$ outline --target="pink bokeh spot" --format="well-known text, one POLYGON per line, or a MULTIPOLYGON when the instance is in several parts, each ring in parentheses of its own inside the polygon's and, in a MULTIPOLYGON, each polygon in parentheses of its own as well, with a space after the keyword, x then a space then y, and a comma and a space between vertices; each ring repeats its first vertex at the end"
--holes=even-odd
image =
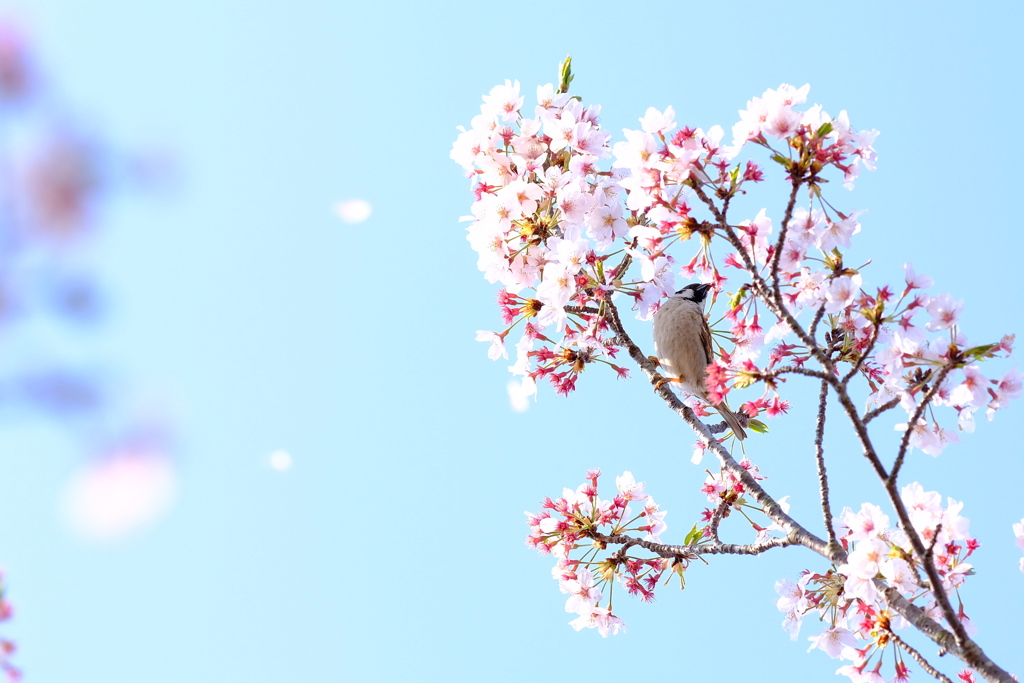
POLYGON ((103 458, 88 462, 74 474, 64 493, 64 513, 74 532, 87 539, 108 542, 122 539, 151 526, 166 516, 175 504, 178 496, 178 475, 171 459, 160 451, 127 448, 103 458))

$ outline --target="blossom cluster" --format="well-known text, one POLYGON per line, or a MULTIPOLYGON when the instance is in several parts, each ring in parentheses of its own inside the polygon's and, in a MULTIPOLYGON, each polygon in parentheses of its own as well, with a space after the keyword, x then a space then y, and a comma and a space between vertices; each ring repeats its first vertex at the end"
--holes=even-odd
MULTIPOLYGON (((0 669, 9 681, 14 682, 21 680, 22 674, 20 670, 11 663, 10 658, 14 653, 16 649, 15 643, 7 639, 0 639, 0 669)), ((5 588, 2 571, 0 574, 0 622, 4 622, 11 618, 13 611, 10 603, 5 596, 5 588)))
MULTIPOLYGON (((880 680, 881 652, 890 644, 895 631, 907 626, 905 620, 890 611, 879 587, 893 588, 909 601, 921 606, 929 617, 940 623, 945 619, 930 589, 925 574, 927 565, 934 567, 944 592, 958 595, 957 617, 970 636, 976 631, 959 599, 960 586, 974 573, 972 564, 967 561, 980 544, 969 535, 969 521, 960 514, 963 504, 950 498, 944 507, 939 493, 926 491, 916 482, 901 489, 901 498, 908 511, 913 527, 929 550, 924 558, 915 553, 904 530, 890 527, 889 517, 873 504, 865 503, 857 513, 846 507, 833 521, 838 539, 848 553, 847 562, 824 573, 805 572, 797 582, 784 578, 776 583, 778 609, 786 614, 782 626, 796 640, 804 617, 813 613, 826 625, 822 632, 809 638, 812 649, 819 648, 833 658, 841 658, 850 662, 838 670, 856 683, 880 680)), ((908 671, 896 651, 897 680, 905 680, 908 671)))
POLYGON ((640 557, 629 554, 630 545, 614 553, 605 554, 610 538, 633 532, 644 533, 643 540, 657 542, 668 527, 664 520, 666 514, 645 491, 645 484, 636 482, 630 471, 616 478, 617 493, 609 500, 602 500, 599 493, 600 470, 587 471, 586 481, 575 490, 565 489, 559 499, 546 498, 539 513, 526 513, 531 532, 526 539, 527 545, 546 555, 551 555, 557 560, 551 574, 558 582, 560 591, 568 595, 565 610, 578 616, 570 624, 574 629, 597 628, 602 636, 614 635, 625 628, 621 619, 612 612, 612 594, 616 581, 628 593, 645 602, 654 601, 656 587, 664 574, 675 572, 682 578, 686 563, 660 557, 640 557), (636 504, 638 508, 635 512, 630 503, 636 504))
POLYGON ((450 155, 473 176, 475 197, 467 239, 479 255, 478 265, 489 281, 503 284, 497 300, 507 328, 501 332, 479 332, 478 339, 491 342, 490 357, 507 357, 505 338, 514 327, 521 326, 522 335, 516 345, 517 360, 511 371, 523 377, 528 396, 534 392, 536 380, 546 377, 560 394, 572 392, 578 376, 588 363, 605 362, 623 376, 626 370, 612 363, 618 350, 599 311, 624 275, 626 264, 609 265, 609 249, 628 232, 615 173, 599 170, 600 160, 610 156, 610 134, 599 127, 599 106, 588 106, 549 85, 537 88, 538 103, 531 116, 522 111, 524 99, 519 93, 518 81, 493 88, 469 128, 460 134, 450 155))
POLYGON ((862 168, 874 169, 877 158, 873 145, 878 132, 854 130, 845 111, 833 118, 818 105, 805 106, 809 88, 783 85, 749 101, 733 128, 733 143, 725 145, 723 128, 677 127, 674 109, 648 109, 637 130, 623 130, 625 139, 614 144, 599 124, 599 110, 549 84, 536 89, 538 104, 528 113, 518 84, 507 81, 487 95, 470 128, 461 132, 450 154, 472 177, 475 197, 467 235, 487 280, 503 285, 497 299, 505 329, 477 332, 493 359, 508 357, 507 336, 520 327, 512 373, 523 378, 525 395, 535 394, 537 381, 546 377, 562 395, 575 389, 580 371, 593 362, 607 363, 623 378, 628 371, 614 363, 620 341, 608 332, 607 303, 626 295, 640 320, 649 320, 676 287, 676 275, 713 284, 712 299, 729 294, 722 319, 727 329, 714 330, 719 354, 706 372, 710 401, 724 401, 730 391, 763 383, 763 393, 743 404, 748 416, 781 414, 789 405, 778 393, 787 367, 803 367, 814 355, 806 337, 795 338, 792 323, 823 317, 832 361, 853 366, 868 383, 870 409, 898 402, 910 418, 898 429, 910 428, 910 446, 936 456, 958 433, 920 409, 930 386, 938 385, 930 404, 954 408, 958 431, 972 431, 974 414, 983 409, 988 417, 1021 392, 1022 377, 1015 369, 997 378, 981 373, 979 361, 1012 351, 1012 336, 993 344, 971 345, 958 326, 963 304, 947 294, 925 294, 932 281, 906 264, 901 285, 867 288, 861 269, 844 262, 844 252, 861 229, 858 210, 839 211, 821 197, 830 172, 839 173, 850 188, 862 168), (761 150, 783 169, 793 189, 791 206, 778 227, 766 209, 740 222, 727 215, 731 200, 765 178, 763 166, 740 155, 761 150), (782 302, 768 302, 772 282, 777 284, 782 302), (695 245, 690 257, 679 255, 683 242, 695 245), (805 192, 806 205, 795 200, 805 192))
MULTIPOLYGON (((756 534, 755 544, 762 543, 773 537, 776 531, 785 536, 785 531, 775 521, 763 527, 748 516, 751 511, 761 513, 764 509, 750 503, 745 496, 747 491, 739 476, 734 471, 721 467, 717 473, 706 470, 707 476, 701 488, 701 493, 717 508, 722 507, 721 518, 726 518, 734 511, 739 512, 750 524, 756 534)), ((767 478, 753 462, 745 458, 738 462, 739 467, 746 471, 755 481, 761 481, 767 478)), ((790 507, 788 500, 789 496, 785 496, 776 501, 784 513, 788 514, 790 507)), ((706 507, 701 516, 702 521, 710 523, 716 510, 706 507)), ((700 529, 701 536, 708 539, 713 532, 709 523, 700 529)))

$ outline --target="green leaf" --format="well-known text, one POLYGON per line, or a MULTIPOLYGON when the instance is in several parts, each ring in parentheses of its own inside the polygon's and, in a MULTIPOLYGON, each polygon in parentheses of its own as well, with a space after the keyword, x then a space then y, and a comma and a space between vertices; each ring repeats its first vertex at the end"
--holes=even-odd
POLYGON ((698 527, 695 523, 691 530, 689 531, 684 539, 684 545, 690 545, 694 544, 700 540, 703 535, 702 530, 698 528, 698 527))
POLYGON ((769 432, 769 427, 763 422, 759 420, 755 419, 750 419, 747 426, 750 430, 756 433, 764 434, 769 432))
POLYGON ((816 136, 820 138, 824 137, 828 134, 833 131, 833 126, 831 122, 826 122, 820 127, 816 133, 816 136))
POLYGON ((791 164, 791 160, 781 155, 776 154, 771 157, 772 160, 777 162, 789 170, 791 164))
POLYGON ((991 356, 991 353, 994 349, 999 347, 999 344, 986 344, 969 349, 964 353, 967 355, 977 359, 991 356))

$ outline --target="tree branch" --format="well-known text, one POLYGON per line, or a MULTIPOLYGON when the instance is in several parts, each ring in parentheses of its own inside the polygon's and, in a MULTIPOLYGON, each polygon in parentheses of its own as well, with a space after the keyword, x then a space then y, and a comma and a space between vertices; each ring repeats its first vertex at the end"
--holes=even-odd
POLYGON ((835 533, 832 518, 828 481, 823 452, 823 444, 828 388, 828 380, 822 380, 821 385, 814 443, 822 511, 828 537, 828 544, 830 548, 839 548, 835 533))
MULTIPOLYGON (((669 407, 675 412, 700 436, 726 469, 738 478, 752 498, 759 504, 766 515, 787 532, 787 537, 766 542, 771 547, 802 545, 838 565, 846 562, 847 553, 810 532, 788 515, 748 472, 740 465, 687 406, 667 386, 657 386, 660 378, 654 365, 633 341, 623 327, 616 306, 609 300, 606 318, 617 337, 669 407)), ((979 646, 968 637, 954 611, 933 565, 926 564, 925 568, 933 588, 932 592, 952 632, 945 630, 922 610, 879 579, 875 582, 892 608, 945 650, 952 653, 989 680, 1010 683, 1012 677, 987 657, 979 646)), ((866 427, 844 384, 836 377, 831 359, 814 343, 784 305, 779 313, 804 342, 822 365, 824 379, 836 394, 840 404, 854 428, 865 456, 883 483, 900 522, 917 556, 923 558, 926 552, 920 536, 914 528, 900 496, 876 452, 866 427)), ((734 554, 751 554, 750 549, 760 546, 728 546, 728 552, 734 554)), ((744 250, 739 254, 750 267, 747 272, 755 273, 744 250)), ((727 552, 725 544, 717 553, 727 552)), ((762 296, 762 300, 771 308, 770 303, 762 296)))
POLYGON ((876 408, 869 411, 861 418, 865 425, 869 422, 883 413, 893 408, 900 403, 900 397, 896 397, 876 408))
POLYGON ((939 390, 946 377, 953 368, 953 365, 945 365, 933 379, 933 383, 915 410, 902 437, 898 454, 891 471, 885 479, 886 483, 890 482, 895 483, 907 453, 911 434, 916 427, 925 410, 939 390))
POLYGON ((687 406, 665 385, 657 386, 660 377, 651 361, 632 340, 623 327, 616 307, 609 301, 608 312, 608 322, 631 356, 655 387, 658 394, 705 442, 709 450, 717 456, 723 468, 731 472, 742 483, 750 497, 758 503, 766 515, 783 529, 798 543, 833 561, 845 562, 845 554, 840 551, 835 557, 829 552, 826 541, 811 533, 785 512, 777 502, 761 486, 746 469, 740 465, 687 406))
POLYGON ((802 176, 791 170, 792 187, 788 201, 780 227, 779 236, 776 242, 775 249, 770 266, 769 281, 772 285, 772 290, 776 301, 779 306, 783 306, 778 270, 788 229, 788 224, 791 220, 795 205, 798 191, 802 183, 802 176))
POLYGON ((744 545, 713 542, 705 544, 677 545, 670 545, 648 541, 625 535, 610 536, 601 534, 595 534, 594 539, 609 544, 623 544, 640 546, 662 557, 669 558, 694 559, 704 555, 757 555, 771 549, 804 544, 800 541, 795 539, 792 534, 786 537, 774 537, 758 543, 744 545))

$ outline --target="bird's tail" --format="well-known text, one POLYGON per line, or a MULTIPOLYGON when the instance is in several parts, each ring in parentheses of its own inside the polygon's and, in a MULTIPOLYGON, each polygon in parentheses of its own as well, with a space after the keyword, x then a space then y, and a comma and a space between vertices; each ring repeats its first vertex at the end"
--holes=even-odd
POLYGON ((718 411, 726 423, 733 432, 738 440, 744 440, 747 436, 739 417, 734 413, 723 403, 712 407, 718 411))

